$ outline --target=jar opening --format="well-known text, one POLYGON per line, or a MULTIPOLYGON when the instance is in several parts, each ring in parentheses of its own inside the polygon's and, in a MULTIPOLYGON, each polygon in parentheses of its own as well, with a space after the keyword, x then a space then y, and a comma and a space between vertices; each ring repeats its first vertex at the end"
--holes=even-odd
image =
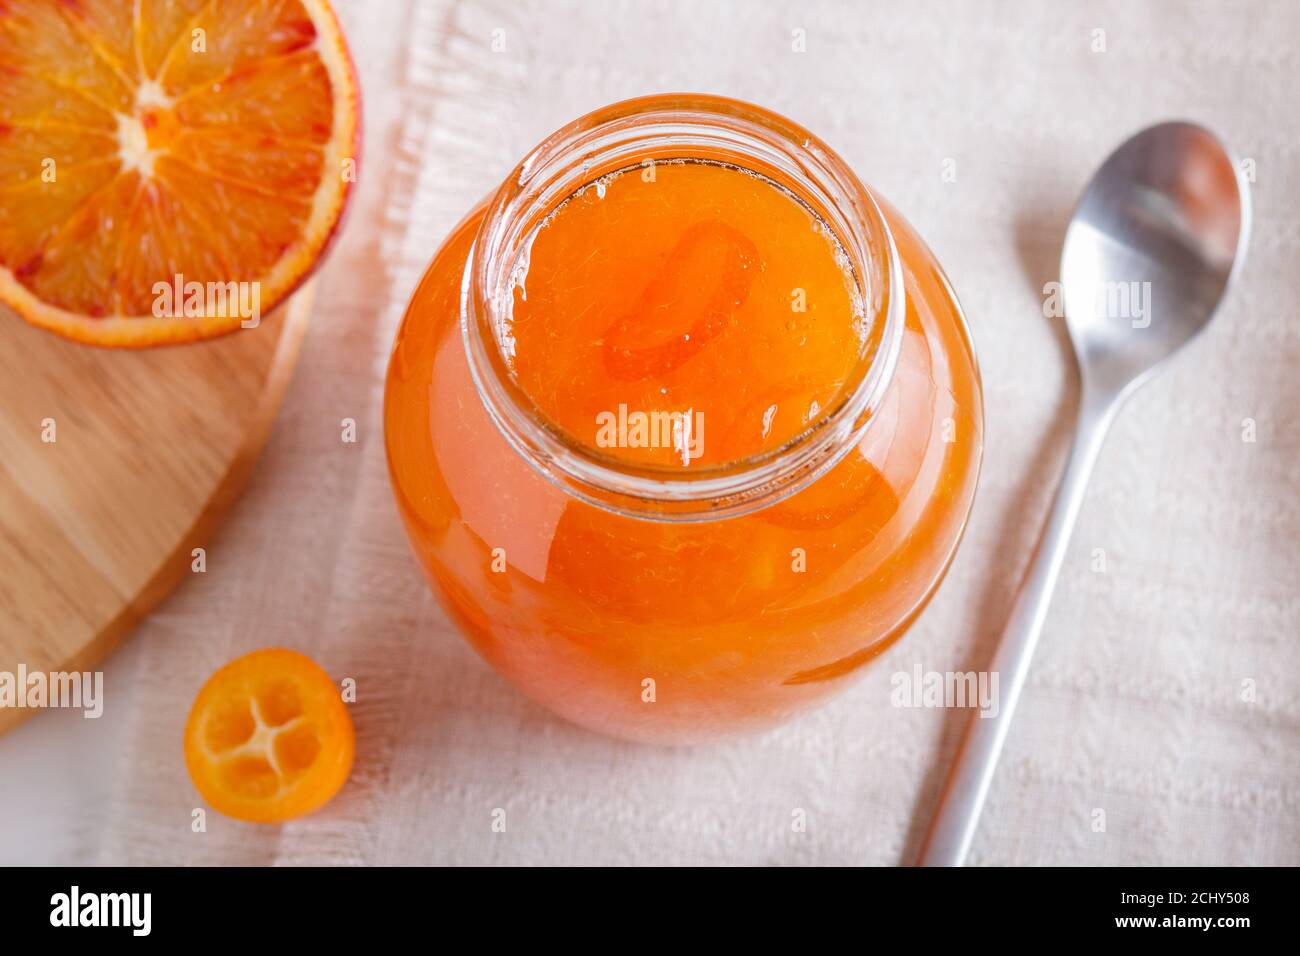
POLYGON ((757 107, 720 97, 682 94, 629 100, 592 113, 555 132, 528 154, 491 199, 462 280, 462 332, 474 383, 490 417, 512 446, 549 480, 593 505, 633 517, 665 521, 712 520, 747 513, 790 496, 828 471, 859 441, 891 380, 901 346, 905 309, 900 260, 884 216, 868 191, 835 153, 801 127, 757 107), (608 182, 608 177, 667 163, 721 164, 761 177, 789 194, 827 227, 843 256, 862 330, 860 355, 834 399, 782 445, 734 460, 682 469, 629 462, 575 439, 544 414, 514 376, 511 361, 513 345, 508 320, 519 268, 526 269, 532 241, 549 216, 580 189, 608 182))

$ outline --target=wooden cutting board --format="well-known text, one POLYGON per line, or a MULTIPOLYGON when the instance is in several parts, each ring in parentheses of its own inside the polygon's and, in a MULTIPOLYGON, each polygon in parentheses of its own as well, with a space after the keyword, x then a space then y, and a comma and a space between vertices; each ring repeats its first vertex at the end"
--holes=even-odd
MULTIPOLYGON (((0 305, 0 671, 70 671, 92 669, 166 593, 194 569, 194 549, 203 547, 245 480, 267 436, 296 360, 313 297, 310 283, 256 327, 202 343, 134 351, 106 350, 79 345, 30 326, 0 305)), ((0 708, 0 734, 34 712, 27 708, 0 708)))

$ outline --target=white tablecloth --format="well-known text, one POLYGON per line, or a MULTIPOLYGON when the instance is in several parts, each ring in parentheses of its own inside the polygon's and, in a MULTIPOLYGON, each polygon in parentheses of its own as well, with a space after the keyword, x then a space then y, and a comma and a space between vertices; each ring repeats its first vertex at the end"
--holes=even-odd
POLYGON ((1042 318, 1042 286, 1054 277, 1063 225, 1079 189, 1110 148, 1141 126, 1173 116, 1205 121, 1255 164, 1255 224, 1247 270, 1216 325, 1127 408, 1104 450, 972 854, 975 863, 1300 863, 1300 437, 1300 321, 1300 110, 1300 3, 926 3, 592 2, 338 0, 364 85, 366 136, 362 182, 343 237, 323 272, 312 326, 279 423, 246 492, 208 552, 208 571, 183 584, 108 663, 105 718, 45 713, 0 740, 0 863, 892 863, 912 857, 966 712, 891 707, 889 675, 900 670, 978 670, 988 659, 1062 463, 1076 390, 1060 323, 1042 318), (609 741, 559 722, 507 686, 458 639, 416 573, 388 491, 380 417, 382 371, 401 309, 441 236, 542 135, 591 108, 632 95, 683 89, 724 93, 767 105, 817 131, 921 229, 950 273, 973 326, 985 381, 988 447, 973 519, 951 575, 913 631, 832 705, 765 736, 696 749, 654 749, 609 741), (358 764, 343 794, 320 814, 276 829, 208 817, 207 833, 191 832, 195 795, 181 761, 180 732, 196 688, 225 659, 266 644, 300 648, 357 685, 358 764), (340 442, 341 418, 358 420, 358 443, 340 442), (506 832, 492 832, 495 809, 506 810, 506 832), (795 29, 806 30, 806 53, 792 50, 795 29), (1243 419, 1255 421, 1256 441, 1243 441, 1243 419))

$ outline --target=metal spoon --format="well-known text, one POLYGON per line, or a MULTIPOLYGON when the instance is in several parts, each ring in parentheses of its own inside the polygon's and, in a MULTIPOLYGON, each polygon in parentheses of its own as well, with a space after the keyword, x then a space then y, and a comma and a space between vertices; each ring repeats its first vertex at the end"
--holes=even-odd
POLYGON ((1251 225, 1247 183, 1223 142, 1201 126, 1173 121, 1145 129, 1122 144, 1103 164, 1082 196, 1067 230, 1061 260, 1062 299, 1082 383, 1076 435, 1054 504, 990 667, 1000 677, 1001 697, 995 718, 973 715, 921 852, 920 865, 962 865, 970 845, 1046 614, 1092 469, 1120 404, 1209 322, 1243 263, 1251 225))

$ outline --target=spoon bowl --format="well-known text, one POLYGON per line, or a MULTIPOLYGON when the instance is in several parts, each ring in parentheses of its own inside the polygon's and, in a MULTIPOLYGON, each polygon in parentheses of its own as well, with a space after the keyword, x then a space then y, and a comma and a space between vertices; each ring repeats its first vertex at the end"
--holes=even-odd
POLYGON ((1119 397, 1147 379, 1159 364, 1208 324, 1243 261, 1250 224, 1249 192, 1243 174, 1219 139, 1203 127, 1187 122, 1167 122, 1145 129, 1119 146, 1098 170, 1079 201, 1066 234, 1061 260, 1061 279, 1067 324, 1086 387, 1095 387, 1119 397))

